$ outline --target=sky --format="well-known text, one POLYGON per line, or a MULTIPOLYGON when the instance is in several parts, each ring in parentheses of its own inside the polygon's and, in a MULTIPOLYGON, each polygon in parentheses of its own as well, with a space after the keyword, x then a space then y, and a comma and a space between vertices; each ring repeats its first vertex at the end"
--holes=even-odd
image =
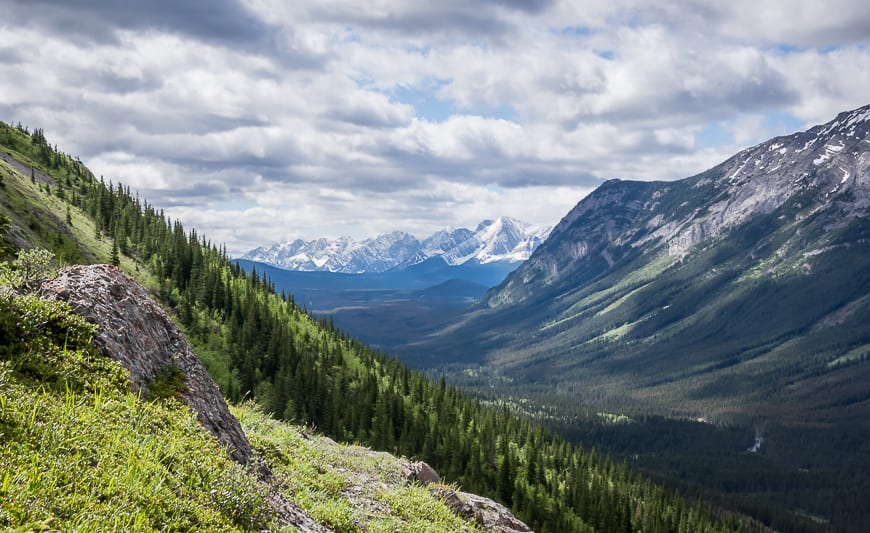
POLYGON ((399 229, 423 237, 445 226, 475 227, 482 219, 509 216, 535 224, 553 225, 602 181, 609 179, 674 180, 701 172, 748 146, 830 120, 838 113, 870 103, 870 4, 864 0, 758 0, 649 2, 633 0, 441 0, 437 2, 387 0, 0 0, 0 120, 43 128, 49 141, 85 162, 98 176, 128 185, 156 207, 238 256, 257 246, 300 238, 351 236, 359 239, 399 229))

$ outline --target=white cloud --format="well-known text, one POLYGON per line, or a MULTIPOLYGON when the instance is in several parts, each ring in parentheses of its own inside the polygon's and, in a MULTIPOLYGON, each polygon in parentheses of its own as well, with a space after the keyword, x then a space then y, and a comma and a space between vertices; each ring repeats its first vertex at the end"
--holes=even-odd
POLYGON ((506 214, 538 224, 553 224, 603 178, 676 179, 702 171, 747 145, 777 134, 796 121, 813 124, 865 103, 870 90, 870 8, 863 2, 736 2, 720 4, 691 0, 661 5, 624 0, 509 2, 304 1, 248 0, 215 4, 203 20, 185 18, 173 2, 163 1, 128 12, 100 8, 97 0, 87 9, 90 33, 68 27, 75 14, 63 1, 43 0, 38 6, 16 2, 0 32, 0 118, 44 128, 51 142, 83 158, 97 173, 142 191, 152 203, 238 253, 278 239, 351 233, 360 238, 396 228, 422 235, 444 225, 471 226, 483 219, 506 214), (696 147, 696 136, 712 123, 734 135, 714 146, 696 147), (782 126, 770 116, 794 117, 782 126))

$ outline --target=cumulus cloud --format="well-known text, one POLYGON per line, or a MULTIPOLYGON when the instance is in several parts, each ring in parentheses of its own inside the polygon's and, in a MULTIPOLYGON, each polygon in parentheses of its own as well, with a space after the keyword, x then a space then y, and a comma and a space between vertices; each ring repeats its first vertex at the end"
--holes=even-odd
POLYGON ((108 0, 14 0, 5 3, 0 30, 0 118, 44 128, 52 143, 83 158, 98 174, 130 185, 157 206, 237 253, 277 240, 345 234, 361 237, 396 229, 423 235, 445 225, 472 226, 482 219, 508 215, 549 226, 604 179, 676 179, 700 172, 749 144, 829 119, 840 111, 865 104, 870 90, 870 7, 850 0, 712 4, 698 0, 654 4, 634 0, 538 1, 491 0, 424 3, 399 0, 218 0, 126 2, 123 8, 108 0))

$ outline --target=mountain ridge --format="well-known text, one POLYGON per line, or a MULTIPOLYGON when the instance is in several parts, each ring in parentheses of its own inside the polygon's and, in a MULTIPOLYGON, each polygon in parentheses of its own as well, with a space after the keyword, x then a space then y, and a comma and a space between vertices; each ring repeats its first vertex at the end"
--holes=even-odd
MULTIPOLYGON (((279 481, 273 486, 308 511, 317 522, 338 530, 460 530, 490 527, 474 512, 475 523, 457 524, 456 513, 466 517, 470 501, 451 489, 434 494, 415 484, 384 485, 385 476, 396 480, 398 468, 379 472, 384 456, 340 445, 336 454, 310 449, 310 430, 282 425, 264 412, 316 427, 337 440, 367 443, 374 447, 427 460, 444 476, 477 493, 509 503, 521 519, 540 530, 601 530, 616 522, 635 529, 654 523, 656 530, 729 530, 753 521, 680 496, 652 482, 640 482, 626 470, 559 438, 540 425, 469 398, 453 386, 435 382, 339 332, 327 320, 315 320, 291 300, 280 297, 262 277, 245 274, 221 249, 130 193, 130 188, 97 179, 81 162, 50 147, 44 137, 0 122, 4 161, 0 161, 0 233, 4 234, 3 259, 11 258, 18 244, 49 249, 64 263, 114 263, 148 287, 178 323, 223 393, 232 401, 254 398, 261 409, 247 403, 235 409, 255 453, 267 460, 279 481), (350 453, 370 472, 362 480, 347 471, 350 453), (447 499, 459 505, 453 512, 442 508, 447 499), (31 179, 17 168, 34 168, 31 179), (9 165, 4 158, 15 158, 21 165, 9 165)), ((109 524, 123 530, 148 531, 168 529, 257 530, 269 527, 264 491, 251 476, 237 468, 228 476, 212 465, 229 459, 176 400, 182 384, 171 368, 161 380, 159 401, 147 403, 128 391, 118 365, 110 372, 111 388, 97 375, 107 358, 78 352, 63 323, 85 323, 67 307, 27 297, 0 298, 3 359, 0 363, 0 392, 4 399, 0 424, 0 462, 12 465, 0 484, 0 526, 22 529, 98 529, 109 524)), ((2 265, 1 275, 18 272, 27 254, 2 265)), ((117 333, 135 334, 134 328, 111 322, 117 333)), ((136 305, 127 297, 119 305, 136 305)))
MULTIPOLYGON (((672 182, 640 182, 613 180, 607 182, 579 203, 554 228, 550 236, 564 245, 559 252, 551 252, 549 261, 533 256, 504 281, 506 292, 497 290, 486 301, 492 304, 510 300, 510 285, 522 279, 527 283, 533 276, 546 277, 545 286, 554 283, 564 266, 552 258, 582 260, 591 254, 590 240, 577 232, 564 239, 559 237, 576 226, 578 220, 593 213, 614 209, 618 210, 596 234, 619 247, 625 245, 635 248, 666 246, 668 256, 684 257, 695 246, 706 240, 715 238, 724 230, 742 223, 757 214, 769 214, 802 190, 808 191, 811 200, 815 189, 823 194, 820 210, 835 207, 834 196, 851 193, 857 197, 838 205, 850 207, 843 213, 850 218, 870 205, 868 174, 867 137, 870 130, 870 105, 841 113, 832 121, 805 131, 777 137, 746 149, 701 174, 672 182), (662 209, 661 203, 669 197, 680 197, 680 202, 662 209), (645 225, 638 227, 631 226, 642 218, 645 225), (695 209, 685 209, 690 202, 696 205, 695 209), (795 159, 795 155, 805 151, 805 155, 795 159), (855 150, 863 155, 856 158, 855 150)), ((612 266, 612 252, 602 249, 599 258, 612 266)), ((814 216, 820 212, 811 210, 801 216, 814 216)))
POLYGON ((434 258, 440 258, 447 266, 459 266, 471 261, 483 264, 498 262, 517 263, 526 259, 546 237, 551 228, 536 226, 505 216, 496 219, 482 221, 474 231, 464 228, 445 227, 420 240, 405 232, 396 231, 358 241, 346 236, 333 239, 322 238, 306 241, 302 239, 255 248, 238 258, 296 271, 323 271, 354 274, 377 273, 404 269, 434 258))

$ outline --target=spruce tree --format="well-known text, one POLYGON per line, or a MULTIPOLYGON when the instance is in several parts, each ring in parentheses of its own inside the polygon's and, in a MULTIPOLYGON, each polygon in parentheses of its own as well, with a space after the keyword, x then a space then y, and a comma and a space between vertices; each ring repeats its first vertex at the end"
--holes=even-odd
POLYGON ((120 266, 120 258, 119 251, 117 243, 117 240, 113 239, 113 242, 111 252, 111 264, 115 266, 120 266))

